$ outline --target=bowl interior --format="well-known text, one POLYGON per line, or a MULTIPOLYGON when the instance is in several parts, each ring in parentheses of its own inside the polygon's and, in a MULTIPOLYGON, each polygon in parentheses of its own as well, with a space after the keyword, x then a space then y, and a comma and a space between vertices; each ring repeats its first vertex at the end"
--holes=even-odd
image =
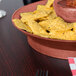
MULTIPOLYGON (((12 16, 12 20, 15 19, 19 19, 20 17, 20 13, 29 12, 34 11, 36 9, 37 5, 41 5, 39 4, 43 5, 48 1, 45 0, 44 1, 34 2, 36 3, 29 4, 20 8, 14 12, 12 16)), ((46 38, 37 36, 38 35, 34 35, 22 30, 17 27, 16 26, 13 21, 12 22, 17 29, 18 29, 27 35, 28 35, 42 39, 55 41, 62 42, 76 42, 76 40, 65 40, 53 39, 46 38)))
MULTIPOLYGON (((20 13, 23 13, 23 12, 31 12, 31 11, 34 11, 36 9, 37 5, 40 5, 41 4, 41 5, 44 5, 48 1, 44 0, 44 1, 39 1, 39 2, 36 2, 31 4, 28 4, 28 5, 24 6, 15 11, 12 16, 12 20, 14 19, 19 19, 20 18, 20 13)), ((15 26, 16 28, 23 32, 23 33, 26 33, 28 35, 47 40, 58 41, 58 42, 76 42, 76 40, 59 40, 59 39, 49 39, 49 38, 39 37, 39 36, 34 35, 27 32, 26 31, 24 31, 15 26)), ((13 23, 15 25, 14 23, 13 23)), ((13 22, 13 21, 12 21, 13 22)))

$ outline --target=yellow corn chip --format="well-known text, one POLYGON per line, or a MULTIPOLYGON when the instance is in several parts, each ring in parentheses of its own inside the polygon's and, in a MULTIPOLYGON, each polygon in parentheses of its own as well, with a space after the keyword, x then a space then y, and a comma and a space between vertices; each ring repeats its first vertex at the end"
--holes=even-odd
POLYGON ((27 25, 23 23, 22 22, 21 20, 17 19, 13 19, 13 21, 17 27, 23 30, 25 30, 31 33, 32 33, 32 32, 31 28, 27 25))
POLYGON ((72 24, 74 25, 73 31, 74 30, 76 33, 76 22, 72 24))
POLYGON ((48 0, 47 5, 46 3, 46 7, 50 8, 53 4, 54 0, 48 0))
POLYGON ((76 23, 68 23, 66 22, 61 18, 57 16, 53 7, 53 4, 54 0, 48 0, 48 2, 44 5, 39 5, 37 6, 37 10, 36 10, 32 12, 21 13, 20 16, 22 17, 19 19, 13 19, 13 21, 17 27, 23 30, 27 30, 26 31, 42 37, 50 38, 57 39, 72 40, 76 40, 76 23))
POLYGON ((31 25, 28 27, 30 27, 35 35, 40 35, 38 36, 43 35, 48 35, 48 34, 37 22, 32 20, 28 20, 28 25, 31 25))
POLYGON ((69 23, 71 24, 69 24, 65 22, 64 21, 64 20, 59 17, 55 18, 57 19, 50 19, 49 17, 49 20, 46 20, 38 23, 42 26, 42 27, 49 30, 60 31, 65 31, 69 30, 73 28, 73 24, 69 23))

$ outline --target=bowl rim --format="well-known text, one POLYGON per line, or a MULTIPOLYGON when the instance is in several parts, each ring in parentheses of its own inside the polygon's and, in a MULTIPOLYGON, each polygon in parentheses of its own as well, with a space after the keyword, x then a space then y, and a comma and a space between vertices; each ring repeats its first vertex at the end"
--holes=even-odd
MULTIPOLYGON (((36 3, 41 2, 45 2, 47 0, 41 1, 40 1, 33 3, 23 6, 16 10, 15 11, 12 15, 11 19, 14 26, 19 30, 27 35, 32 36, 30 37, 34 37, 40 39, 52 41, 63 42, 70 42, 68 43, 73 42, 74 42, 75 44, 76 40, 67 40, 55 39, 49 38, 41 37, 37 35, 32 34, 21 29, 16 26, 13 21, 14 17, 18 11, 19 12, 22 8, 26 8, 26 6, 30 6, 36 3)), ((17 19, 19 19, 18 17, 17 19)), ((28 12, 29 12, 29 11, 28 10, 28 12)), ((19 16, 19 15, 18 14, 18 16, 19 16)))

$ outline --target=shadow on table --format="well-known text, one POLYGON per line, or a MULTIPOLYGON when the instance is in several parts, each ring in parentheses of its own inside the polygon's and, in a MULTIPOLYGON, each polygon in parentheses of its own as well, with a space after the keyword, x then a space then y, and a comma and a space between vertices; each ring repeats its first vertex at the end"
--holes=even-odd
POLYGON ((30 54, 38 70, 39 69, 45 70, 43 69, 48 70, 49 74, 49 76, 72 76, 68 62, 68 60, 65 60, 51 57, 47 56, 37 52, 29 46, 30 52, 30 54))

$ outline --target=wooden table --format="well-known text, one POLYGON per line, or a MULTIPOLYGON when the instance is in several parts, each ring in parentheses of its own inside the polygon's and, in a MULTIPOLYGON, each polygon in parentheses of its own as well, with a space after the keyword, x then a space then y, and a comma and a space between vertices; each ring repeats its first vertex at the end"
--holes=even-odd
POLYGON ((68 62, 67 60, 63 60, 50 57, 44 55, 37 52, 28 45, 30 44, 28 44, 26 36, 21 32, 14 27, 11 21, 11 17, 14 11, 20 7, 24 5, 23 4, 22 0, 3 0, 0 4, 0 9, 6 10, 7 12, 7 16, 1 19, 0 20, 0 76, 35 76, 35 74, 38 68, 39 69, 44 69, 49 71, 49 76, 72 76, 69 66, 68 62))

